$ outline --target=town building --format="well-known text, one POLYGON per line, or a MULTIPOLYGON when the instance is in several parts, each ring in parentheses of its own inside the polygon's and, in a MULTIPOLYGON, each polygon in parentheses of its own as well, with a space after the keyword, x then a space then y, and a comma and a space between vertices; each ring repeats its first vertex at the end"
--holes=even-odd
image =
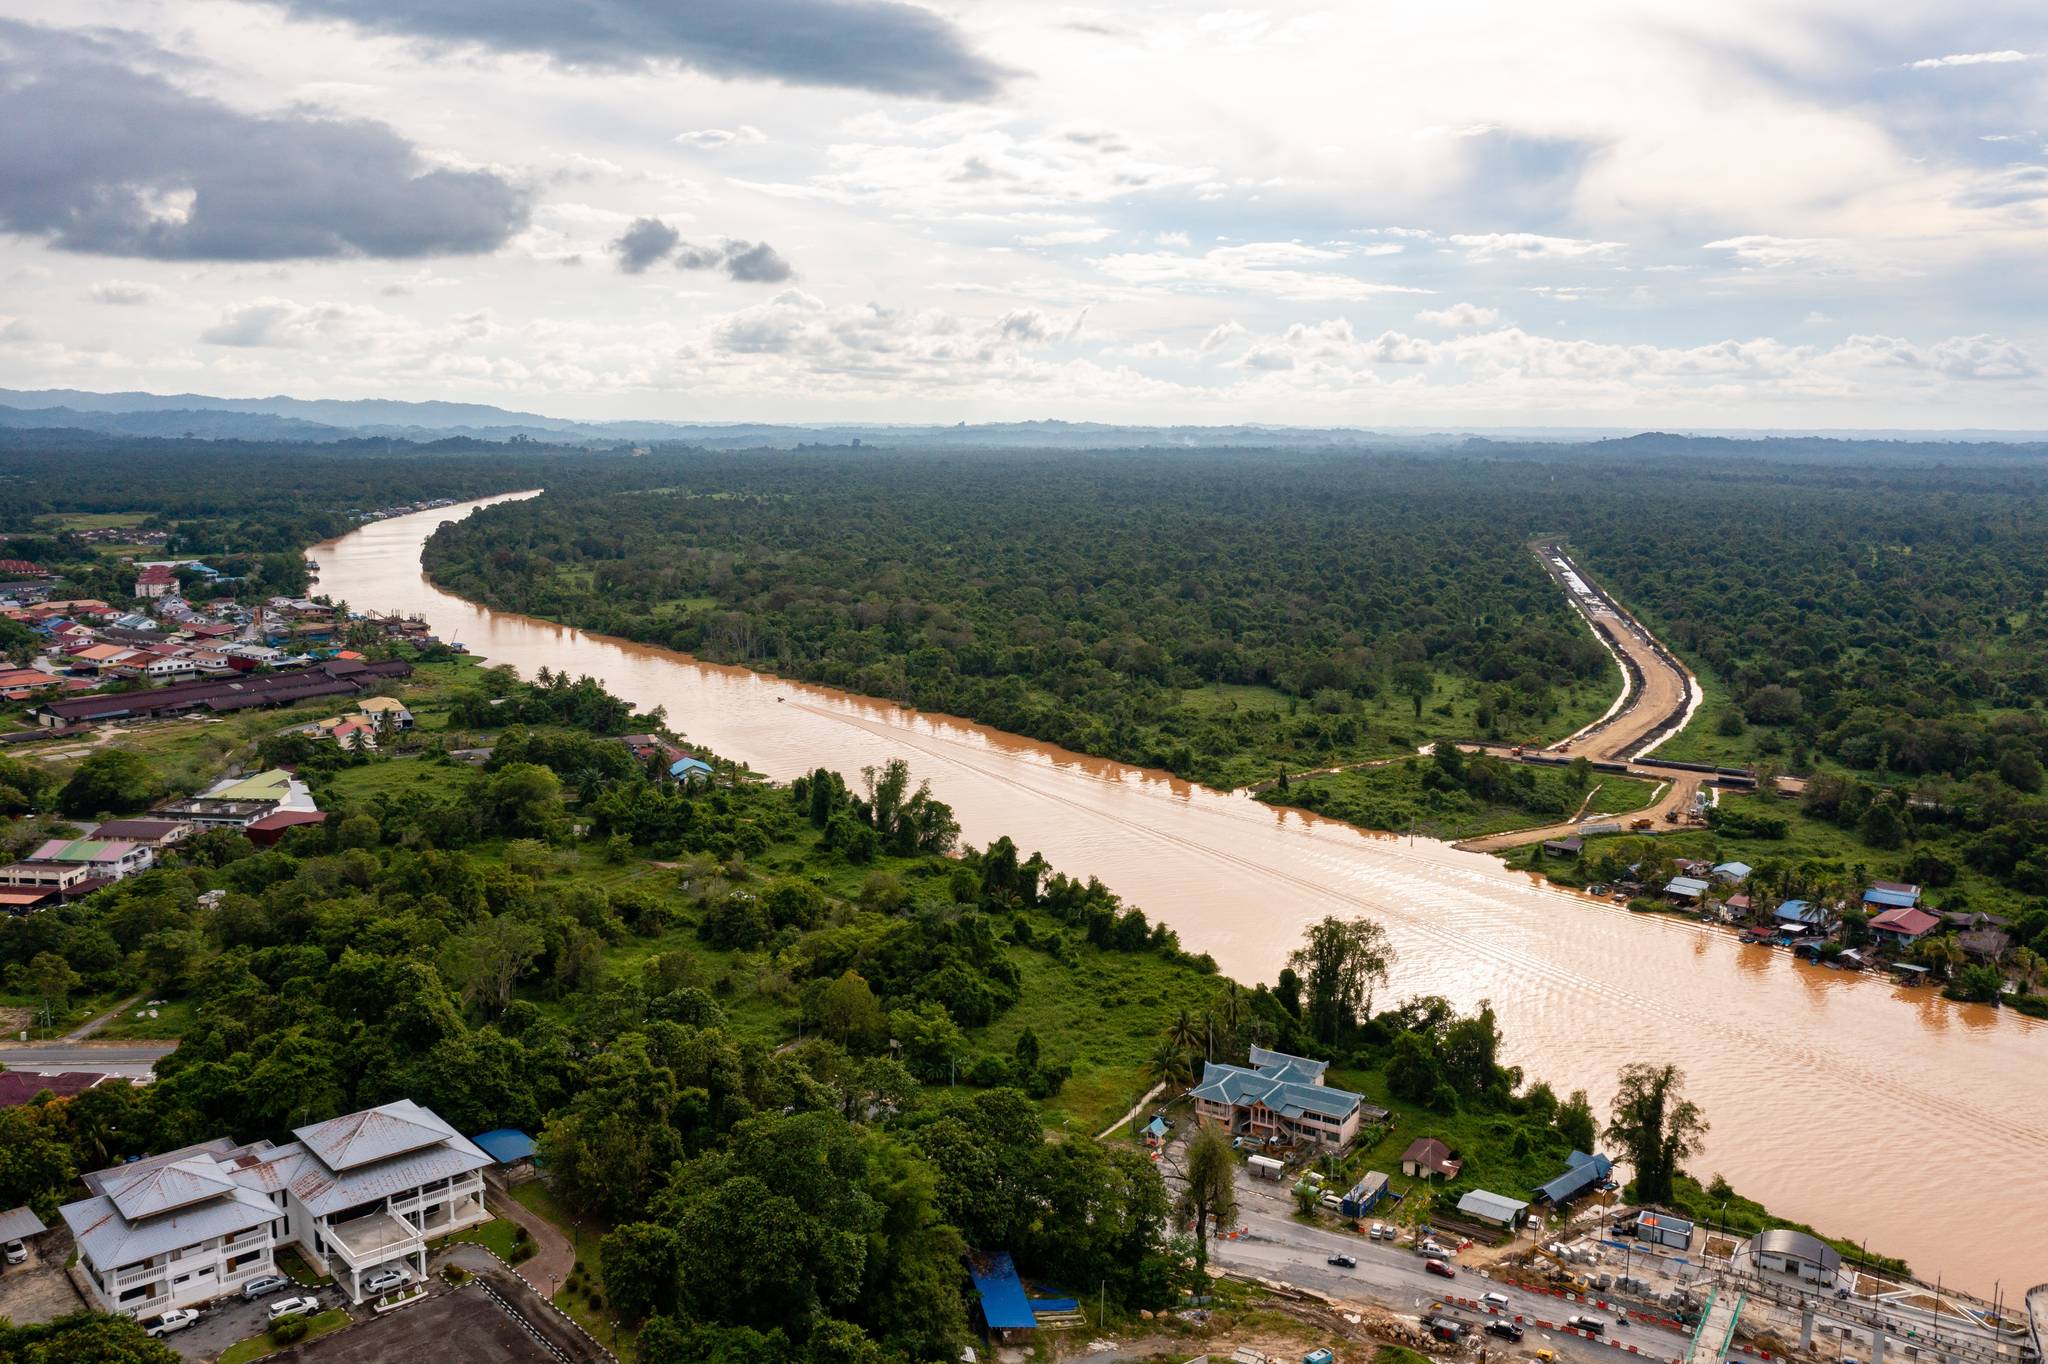
POLYGON ((109 1077, 103 1072, 71 1071, 44 1073, 11 1069, 0 1071, 0 1110, 29 1103, 41 1094, 48 1093, 58 1098, 69 1098, 106 1081, 109 1077))
POLYGON ((1666 1213, 1644 1210, 1637 1214, 1634 1233, 1636 1240, 1661 1247, 1683 1251, 1689 1249, 1694 1231, 1694 1224, 1690 1221, 1666 1213))
POLYGON ((1710 870, 1711 875, 1725 884, 1738 885, 1746 881, 1753 871, 1750 865, 1739 861, 1728 861, 1713 866, 1710 870))
POLYGON ((1199 1119, 1219 1124, 1234 1135, 1258 1139, 1308 1143, 1335 1151, 1353 1141, 1365 1116, 1384 1117, 1385 1111, 1366 1104, 1359 1095, 1326 1086, 1323 1079, 1328 1063, 1252 1047, 1249 1068, 1215 1062, 1206 1064, 1201 1084, 1191 1091, 1199 1119))
POLYGON ((90 836, 99 840, 123 840, 153 849, 159 849, 183 842, 193 831, 193 826, 181 821, 144 818, 131 818, 104 822, 90 836))
POLYGON ((155 861, 153 848, 132 841, 91 839, 50 839, 39 845, 26 859, 0 868, 0 882, 11 885, 68 889, 89 878, 113 882, 148 869, 155 861))
POLYGON ((1827 1286, 1834 1284, 1841 1267, 1841 1254, 1811 1234, 1780 1228, 1759 1233, 1737 1248, 1731 1260, 1739 1267, 1791 1276, 1803 1281, 1827 1286))
POLYGON ((1535 1190, 1535 1202, 1561 1205, 1597 1186, 1612 1175, 1612 1160, 1599 1153, 1589 1154, 1575 1150, 1567 1157, 1566 1171, 1535 1190))
POLYGON ((175 571, 167 565, 153 564, 142 569, 137 579, 134 595, 139 598, 150 600, 161 598, 175 591, 179 585, 175 571))
POLYGON ((1672 879, 1664 888, 1665 895, 1675 901, 1685 903, 1697 903, 1704 897, 1709 888, 1708 882, 1698 877, 1680 876, 1672 879))
POLYGON ((1830 916, 1824 907, 1802 899, 1791 899, 1781 903, 1772 914, 1778 924, 1798 928, 1824 929, 1829 921, 1830 916))
POLYGON ((79 1265, 101 1309, 141 1316, 212 1300, 275 1270, 275 1251, 290 1245, 358 1304, 364 1299, 361 1282, 377 1269, 399 1266, 424 1279, 427 1242, 486 1220, 481 1172, 492 1160, 428 1109, 404 1100, 294 1130, 297 1140, 280 1146, 264 1140, 238 1147, 225 1137, 86 1175, 90 1196, 60 1209, 77 1242, 79 1265))
POLYGON ((1519 1227, 1525 1217, 1529 1204, 1484 1190, 1475 1189, 1464 1194, 1456 1206, 1459 1216, 1488 1225, 1512 1230, 1519 1227))

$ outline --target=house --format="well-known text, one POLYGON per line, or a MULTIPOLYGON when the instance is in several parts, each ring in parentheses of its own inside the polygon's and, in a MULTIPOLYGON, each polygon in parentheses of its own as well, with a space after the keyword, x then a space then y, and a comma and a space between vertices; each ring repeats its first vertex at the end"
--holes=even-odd
POLYGON ((155 863, 153 848, 124 840, 93 839, 51 839, 39 845, 26 859, 0 869, 0 879, 11 885, 50 886, 65 889, 91 877, 113 882, 146 870, 155 863), (68 879, 64 872, 79 871, 83 876, 68 879))
POLYGON ((252 844, 265 847, 274 846, 293 828, 322 825, 329 817, 325 812, 278 809, 245 825, 242 831, 252 844))
POLYGON ((1683 1251, 1689 1249, 1694 1229, 1693 1222, 1664 1213, 1645 1210, 1638 1213, 1635 1225, 1635 1238, 1661 1247, 1683 1251))
POLYGON ((360 720, 344 719, 326 728, 327 733, 339 747, 348 752, 373 752, 377 749, 376 730, 372 725, 360 720))
POLYGON ((1984 962, 1994 962, 2003 957, 2012 945, 2011 935, 2003 929, 1988 927, 1965 929, 1956 935, 1957 945, 1973 960, 1984 962))
POLYGON ((47 1074, 9 1069, 0 1073, 0 1110, 29 1103, 41 1093, 47 1092, 59 1098, 68 1098, 96 1086, 110 1078, 104 1072, 68 1071, 47 1074))
POLYGON ((92 832, 91 838, 103 840, 123 840, 153 849, 161 849, 184 841, 194 830, 190 824, 178 821, 142 818, 107 821, 92 832))
POLYGON ((689 785, 701 781, 708 785, 712 782, 714 774, 712 767, 700 759, 686 755, 670 763, 668 770, 670 778, 684 785, 689 785))
POLYGON ((1894 947, 1907 947, 1917 942, 1941 924, 1939 917, 1925 910, 1914 907, 1900 907, 1886 910, 1869 921, 1868 928, 1875 940, 1894 947))
POLYGON ((296 1140, 279 1147, 266 1140, 240 1146, 223 1137, 84 1176, 90 1196, 60 1209, 77 1242, 78 1265, 102 1310, 145 1316, 234 1293, 252 1278, 276 1272, 275 1252, 289 1245, 359 1304, 364 1278, 381 1267, 403 1267, 425 1279, 427 1242, 488 1219, 480 1172, 492 1160, 430 1111, 408 1100, 295 1129, 296 1140))
POLYGON ((150 813, 157 818, 188 823, 203 828, 225 828, 242 830, 276 810, 276 803, 264 801, 239 801, 196 797, 160 805, 150 813))
POLYGON ((1705 895, 1709 888, 1708 882, 1697 877, 1681 876, 1672 879, 1664 888, 1664 894, 1675 901, 1696 903, 1705 895))
POLYGON ((177 589, 179 582, 172 567, 160 564, 152 564, 142 569, 136 581, 134 595, 139 598, 151 600, 161 598, 177 589))
POLYGON ((1738 861, 1730 861, 1714 865, 1710 870, 1711 877, 1730 885, 1740 885, 1751 875, 1752 869, 1748 864, 1738 861))
POLYGON ((1440 1177, 1448 1181, 1456 1179, 1462 1169, 1462 1160, 1452 1157, 1449 1147, 1438 1138, 1418 1138, 1407 1147, 1401 1159, 1402 1173, 1412 1178, 1430 1179, 1440 1177))
POLYGON ((1526 1215, 1528 1203, 1482 1190, 1470 1190, 1458 1201, 1457 1211, 1461 1216, 1490 1225, 1511 1229, 1519 1227, 1526 1215))
POLYGON ((999 1345, 1024 1343, 1037 1328, 1036 1315, 1009 1253, 1000 1251, 969 1256, 968 1269, 976 1293, 984 1327, 991 1341, 999 1345))
POLYGON ((1728 897, 1724 904, 1726 911, 1735 918, 1747 918, 1754 910, 1753 898, 1746 894, 1736 894, 1728 897))
POLYGON ((1900 908, 1912 908, 1918 905, 1921 889, 1918 885, 1879 881, 1872 883, 1863 896, 1865 906, 1877 909, 1900 908))
POLYGON ((1249 1068, 1214 1062, 1205 1065, 1201 1084, 1191 1091, 1199 1119, 1222 1125, 1229 1133, 1259 1139, 1309 1142, 1334 1151, 1353 1141, 1364 1116, 1383 1117, 1384 1111, 1366 1104, 1359 1095, 1324 1086, 1324 1074, 1328 1063, 1252 1047, 1249 1068))
POLYGON ((1568 1155, 1564 1173, 1536 1188, 1534 1201, 1559 1206, 1584 1193, 1610 1178, 1613 1168, 1611 1159, 1598 1153, 1589 1154, 1575 1150, 1568 1155))
POLYGON ((1780 925, 1802 928, 1823 929, 1830 919, 1825 908, 1802 899, 1793 899, 1782 902, 1773 913, 1773 920, 1780 925))
POLYGON ((1548 840, 1541 843, 1543 854, 1564 857, 1576 857, 1583 851, 1584 839, 1575 835, 1564 839, 1548 840))
POLYGON ((405 731, 414 728, 414 718, 408 708, 394 698, 379 696, 368 698, 358 703, 357 709, 376 729, 405 731))
POLYGON ((1832 1286, 1840 1270, 1842 1256, 1834 1249, 1810 1234, 1781 1228, 1759 1233, 1738 1247, 1732 1258, 1739 1265, 1746 1261, 1755 1269, 1790 1275, 1803 1281, 1832 1286))

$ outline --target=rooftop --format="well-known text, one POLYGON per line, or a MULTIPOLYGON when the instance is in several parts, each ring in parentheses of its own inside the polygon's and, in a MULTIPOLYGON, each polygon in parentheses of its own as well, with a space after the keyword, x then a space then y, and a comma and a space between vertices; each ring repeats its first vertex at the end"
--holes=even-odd
POLYGON ((294 1130, 297 1138, 332 1170, 346 1171, 449 1140, 469 1145, 437 1115, 407 1099, 294 1130))

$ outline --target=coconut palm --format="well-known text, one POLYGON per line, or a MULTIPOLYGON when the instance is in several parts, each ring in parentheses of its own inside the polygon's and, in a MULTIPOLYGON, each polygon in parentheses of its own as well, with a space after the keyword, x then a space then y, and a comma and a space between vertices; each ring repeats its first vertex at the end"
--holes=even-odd
POLYGON ((2011 960, 2012 969, 2024 993, 2033 993, 2048 965, 2041 955, 2029 947, 2020 947, 2014 953, 2011 960))
POLYGON ((1957 941, 1954 933, 1945 933, 1939 936, 1924 939, 1915 946, 1914 955, 1920 963, 1935 968, 1942 976, 1947 976, 1967 963, 1967 955, 1957 941))
POLYGON ((1188 1052, 1169 1039, 1162 1041, 1146 1063, 1146 1072, 1154 1081, 1165 1085, 1170 1092, 1184 1088, 1192 1081, 1191 1061, 1188 1052))
POLYGON ((1167 1040, 1184 1052, 1191 1053, 1203 1046, 1206 1034, 1202 1022, 1187 1009, 1181 1009, 1168 1027, 1166 1033, 1167 1040))

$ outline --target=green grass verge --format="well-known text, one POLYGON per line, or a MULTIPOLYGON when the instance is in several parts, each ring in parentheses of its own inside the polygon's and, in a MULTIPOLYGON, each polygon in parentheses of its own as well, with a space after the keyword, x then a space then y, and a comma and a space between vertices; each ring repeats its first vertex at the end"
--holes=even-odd
POLYGON ((516 1244, 517 1224, 508 1219, 500 1217, 462 1230, 446 1238, 442 1244, 457 1243, 475 1244, 487 1249, 509 1264, 517 1264, 516 1244))
MULTIPOLYGON (((1468 793, 1424 790, 1425 761, 1418 758, 1381 766, 1327 774, 1292 781, 1286 790, 1272 789, 1259 797, 1268 803, 1308 809, 1370 829, 1404 831, 1411 827, 1444 839, 1462 839, 1561 821, 1575 813, 1587 793, 1576 786, 1565 770, 1531 766, 1523 769, 1535 779, 1531 800, 1515 803, 1482 800, 1468 793)), ((1593 793, 1588 813, 1626 812, 1648 805, 1656 788, 1655 782, 1602 775, 1593 793)))
MULTIPOLYGON (((218 1364, 244 1364, 288 1347, 277 1344, 267 1332, 233 1344, 219 1356, 218 1364)), ((349 1326, 352 1319, 346 1312, 339 1309, 330 1309, 307 1318, 308 1332, 292 1344, 303 1345, 332 1334, 349 1326)))
POLYGON ((143 1002, 125 1010, 93 1035, 99 1040, 174 1040, 182 1037, 195 1023, 193 1006, 186 1000, 171 1000, 161 1005, 150 1006, 143 1002), (135 1016, 152 1008, 157 1013, 155 1018, 135 1016))

